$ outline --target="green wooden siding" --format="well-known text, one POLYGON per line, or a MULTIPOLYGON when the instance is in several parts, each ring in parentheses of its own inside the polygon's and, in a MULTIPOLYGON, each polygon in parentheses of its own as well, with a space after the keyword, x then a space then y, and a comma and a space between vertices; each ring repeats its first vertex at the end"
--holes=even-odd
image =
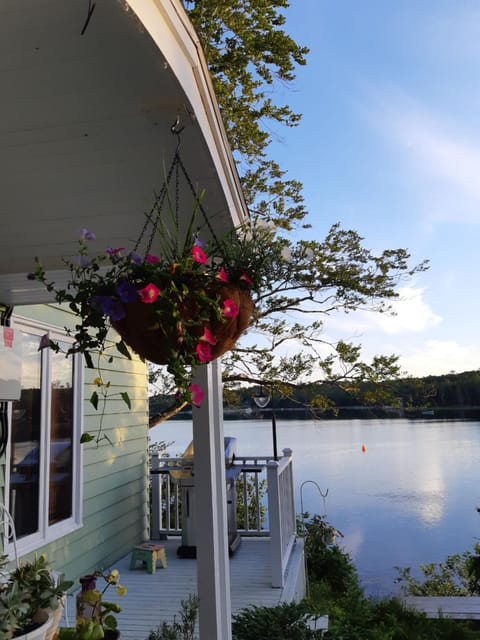
MULTIPOLYGON (((113 361, 100 371, 85 369, 84 380, 84 431, 95 434, 99 426, 101 413, 99 404, 97 412, 88 400, 96 387, 92 382, 99 373, 104 381, 110 381, 111 386, 102 425, 113 445, 103 440, 98 446, 93 443, 83 444, 83 527, 37 550, 47 554, 55 569, 65 572, 67 578, 76 581, 79 576, 95 569, 107 567, 126 554, 135 545, 149 537, 148 472, 148 394, 146 365, 138 358, 134 357, 131 361, 112 349, 113 361), (130 411, 118 394, 125 391, 129 394, 132 406, 130 411)), ((60 327, 73 326, 74 315, 51 305, 15 308, 16 314, 60 327)))

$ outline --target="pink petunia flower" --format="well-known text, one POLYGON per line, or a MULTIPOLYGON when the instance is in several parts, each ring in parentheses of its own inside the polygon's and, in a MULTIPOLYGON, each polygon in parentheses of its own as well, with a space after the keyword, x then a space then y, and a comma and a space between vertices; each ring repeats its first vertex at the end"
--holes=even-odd
POLYGON ((233 318, 237 316, 239 312, 239 309, 235 302, 231 299, 225 299, 223 302, 222 314, 226 317, 231 318, 233 318))
POLYGON ((202 264, 206 264, 207 260, 207 256, 203 250, 197 245, 194 245, 192 249, 192 257, 195 262, 202 264))
POLYGON ((197 345, 195 350, 198 360, 203 363, 209 363, 212 359, 211 346, 209 343, 200 341, 197 345))
POLYGON ((200 341, 206 342, 207 343, 211 345, 215 345, 217 341, 215 337, 211 332, 208 327, 205 327, 203 335, 200 337, 200 341))
POLYGON ((248 284, 248 285, 252 285, 253 283, 253 282, 250 277, 245 273, 247 272, 243 272, 241 278, 240 276, 240 280, 242 280, 248 284))
POLYGON ((145 261, 148 263, 153 265, 154 264, 158 263, 160 260, 160 258, 156 256, 149 254, 145 257, 145 261))
POLYGON ((216 277, 217 277, 217 279, 223 282, 228 282, 228 277, 224 267, 222 267, 216 277))
POLYGON ((139 290, 139 294, 142 302, 147 304, 155 302, 160 294, 160 290, 154 283, 150 283, 143 288, 144 289, 139 290))
POLYGON ((204 397, 204 393, 201 388, 200 385, 193 383, 195 384, 191 384, 188 388, 190 392, 191 396, 191 401, 195 406, 200 407, 202 401, 203 401, 204 397))

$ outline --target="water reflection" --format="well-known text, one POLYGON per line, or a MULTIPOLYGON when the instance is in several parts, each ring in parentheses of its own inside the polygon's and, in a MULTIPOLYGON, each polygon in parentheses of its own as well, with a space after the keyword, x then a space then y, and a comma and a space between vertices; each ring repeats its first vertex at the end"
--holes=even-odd
MULTIPOLYGON (((304 481, 313 480, 329 492, 325 504, 317 491, 307 485, 303 494, 304 507, 312 514, 327 514, 327 519, 345 535, 343 543, 354 559, 368 593, 383 594, 396 591, 394 566, 415 568, 421 563, 442 561, 446 555, 471 549, 478 536, 480 521, 476 508, 480 502, 480 492, 476 481, 480 456, 480 422, 455 422, 393 420, 379 421, 277 421, 278 451, 285 447, 293 448, 297 507, 300 511, 300 497, 298 489, 304 481), (362 444, 366 445, 367 451, 362 454, 362 444)), ((238 438, 238 455, 271 454, 271 434, 269 421, 225 421, 225 433, 238 438)), ((191 423, 170 422, 151 430, 152 440, 174 441, 172 452, 182 451, 191 439, 191 423)))

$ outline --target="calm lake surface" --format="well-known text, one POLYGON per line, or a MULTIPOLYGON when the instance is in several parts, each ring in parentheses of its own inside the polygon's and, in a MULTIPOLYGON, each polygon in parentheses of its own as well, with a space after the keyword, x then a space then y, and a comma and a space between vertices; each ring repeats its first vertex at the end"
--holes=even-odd
MULTIPOLYGON (((313 421, 292 421, 277 419, 278 452, 287 447, 293 449, 296 504, 299 513, 302 498, 304 509, 313 514, 326 514, 327 520, 345 535, 340 543, 351 555, 356 565, 366 593, 381 596, 397 592, 395 566, 416 568, 421 563, 442 561, 447 555, 472 549, 480 534, 480 515, 476 510, 480 505, 479 465, 480 461, 480 422, 469 421, 357 420, 313 421), (304 485, 300 496, 301 484, 313 479, 327 495, 325 501, 311 482, 304 485)), ((266 420, 225 421, 225 434, 237 437, 237 455, 272 455, 271 421, 266 420)), ((171 421, 151 429, 151 442, 175 441, 169 449, 171 455, 181 454, 192 438, 191 423, 187 421, 171 421)))

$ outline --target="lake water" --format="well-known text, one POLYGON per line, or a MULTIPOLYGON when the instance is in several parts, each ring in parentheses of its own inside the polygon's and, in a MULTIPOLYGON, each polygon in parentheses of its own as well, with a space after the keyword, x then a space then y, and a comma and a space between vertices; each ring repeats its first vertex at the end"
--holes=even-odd
MULTIPOLYGON (((367 420, 292 421, 277 419, 278 450, 287 447, 293 449, 296 504, 299 513, 301 503, 310 514, 326 514, 326 519, 344 534, 341 544, 354 560, 366 593, 381 596, 397 592, 395 566, 416 568, 421 563, 442 561, 447 555, 472 549, 480 534, 480 515, 476 510, 480 505, 479 465, 480 461, 480 422, 453 421, 367 420), (326 496, 325 501, 311 482, 304 484, 300 497, 300 486, 306 481, 316 481, 326 496)), ((225 434, 237 437, 237 455, 272 455, 271 421, 265 420, 225 421, 225 434)), ((151 441, 175 441, 169 450, 172 455, 181 454, 192 438, 191 423, 187 421, 169 421, 150 430, 151 441)))

